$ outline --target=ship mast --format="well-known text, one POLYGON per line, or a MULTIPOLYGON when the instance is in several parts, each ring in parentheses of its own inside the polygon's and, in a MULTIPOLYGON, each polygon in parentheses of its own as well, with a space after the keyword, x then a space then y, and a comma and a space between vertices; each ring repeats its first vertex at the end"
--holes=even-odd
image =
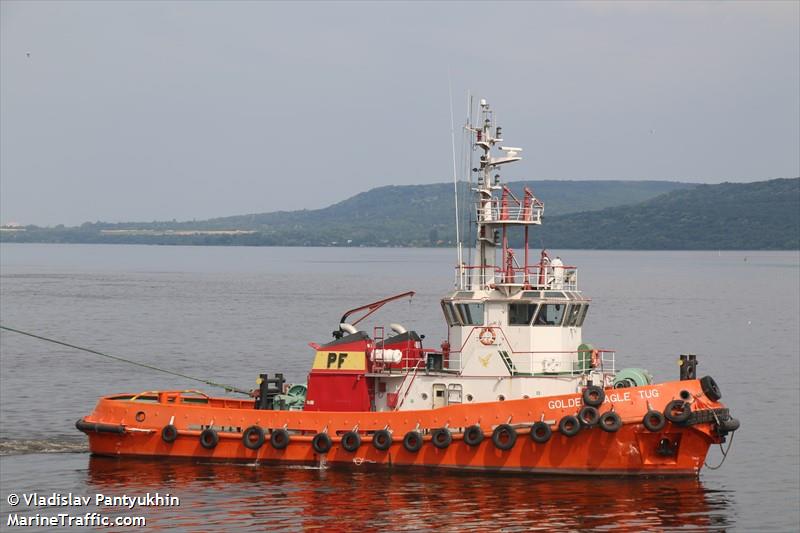
MULTIPOLYGON (((473 149, 480 149, 479 166, 471 170, 477 175, 476 186, 472 188, 475 198, 476 230, 476 254, 475 263, 466 268, 466 274, 459 276, 458 289, 489 290, 503 286, 510 289, 516 286, 523 287, 529 285, 528 243, 528 227, 532 224, 540 224, 543 204, 525 187, 523 199, 519 200, 508 187, 501 184, 499 166, 521 160, 521 148, 498 145, 503 142, 501 127, 496 125, 493 112, 485 99, 480 99, 479 124, 469 124, 467 128, 473 136, 473 149), (521 265, 508 244, 509 229, 515 226, 524 227, 524 259, 521 265), (497 257, 498 246, 502 251, 499 263, 497 257), (494 196, 494 191, 502 191, 499 199, 494 196), (492 155, 496 146, 500 153, 492 155)), ((459 274, 465 271, 459 263, 459 274)))

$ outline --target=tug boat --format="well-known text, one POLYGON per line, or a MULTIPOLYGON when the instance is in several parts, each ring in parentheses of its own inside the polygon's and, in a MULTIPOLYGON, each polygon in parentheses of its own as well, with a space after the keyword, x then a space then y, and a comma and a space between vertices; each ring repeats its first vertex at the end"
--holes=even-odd
POLYGON ((77 421, 76 428, 88 435, 91 454, 103 456, 143 456, 283 464, 413 466, 488 471, 584 475, 699 475, 711 444, 722 444, 740 425, 721 402, 720 388, 710 376, 696 378, 696 355, 680 355, 680 380, 658 383, 642 368, 615 369, 615 352, 583 343, 582 328, 592 301, 578 288, 578 270, 542 250, 536 263, 529 262, 529 231, 542 223, 544 204, 527 187, 518 195, 500 181, 499 167, 521 160, 519 148, 505 146, 490 106, 480 99, 477 121, 465 124, 473 150, 479 156, 468 180, 474 197, 470 216, 476 244, 464 254, 459 243, 455 287, 440 300, 449 335, 436 349, 423 346, 424 336, 397 324, 365 331, 356 326, 385 304, 414 294, 404 293, 345 312, 330 342, 309 344, 314 352, 307 384, 288 385, 281 374, 260 374, 258 387, 248 398, 213 397, 197 390, 171 390, 112 395, 101 398, 91 414, 77 421), (516 254, 509 244, 512 238, 522 242, 523 254, 516 254))

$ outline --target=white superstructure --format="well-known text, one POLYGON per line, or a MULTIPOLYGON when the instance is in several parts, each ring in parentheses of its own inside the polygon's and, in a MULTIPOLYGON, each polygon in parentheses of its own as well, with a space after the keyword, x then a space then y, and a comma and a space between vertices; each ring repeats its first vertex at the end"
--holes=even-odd
MULTIPOLYGON (((519 196, 501 182, 499 167, 520 160, 521 148, 502 146, 501 128, 495 124, 492 111, 485 100, 481 100, 477 125, 467 124, 474 149, 479 155, 470 184, 474 199, 473 218, 475 237, 474 261, 457 265, 455 289, 440 301, 448 328, 448 340, 438 352, 426 351, 424 360, 403 365, 389 364, 372 372, 369 377, 376 378, 375 409, 380 411, 436 408, 455 403, 486 402, 578 392, 590 382, 610 387, 614 374, 614 354, 582 344, 581 330, 591 302, 578 289, 576 268, 564 264, 559 257, 551 258, 543 249, 536 263, 530 264, 528 240, 530 227, 541 225, 544 205, 526 186, 519 196), (521 257, 510 248, 509 240, 521 237, 523 244, 521 257)), ((414 333, 404 331, 401 335, 386 339, 376 338, 376 351, 383 345, 396 347, 398 341, 413 349, 422 349, 421 340, 414 333)))

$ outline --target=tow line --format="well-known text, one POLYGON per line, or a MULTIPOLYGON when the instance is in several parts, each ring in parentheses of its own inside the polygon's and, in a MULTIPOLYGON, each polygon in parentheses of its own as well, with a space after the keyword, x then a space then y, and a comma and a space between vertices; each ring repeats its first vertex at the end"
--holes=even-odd
POLYGON ((219 383, 191 376, 170 370, 161 368, 148 364, 105 353, 88 348, 75 345, 6 326, 0 325, 0 329, 38 339, 44 341, 82 351, 133 365, 199 382, 203 383, 210 386, 221 388, 229 392, 233 392, 250 396, 250 392, 233 386, 219 383))

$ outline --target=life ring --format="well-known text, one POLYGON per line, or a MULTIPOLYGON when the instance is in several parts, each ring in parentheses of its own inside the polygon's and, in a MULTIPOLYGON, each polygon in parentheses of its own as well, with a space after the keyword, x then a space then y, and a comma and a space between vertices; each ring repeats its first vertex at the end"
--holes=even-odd
POLYGON ((325 454, 331 449, 332 445, 332 441, 330 437, 327 433, 321 432, 315 435, 311 441, 312 447, 316 453, 321 454, 325 454))
POLYGON ((413 430, 406 433, 404 437, 402 442, 403 446, 408 452, 415 453, 419 451, 423 445, 423 441, 422 437, 419 432, 413 430))
POLYGON ((552 432, 550 426, 546 423, 542 421, 537 421, 539 422, 534 423, 531 429, 530 438, 535 442, 541 444, 545 443, 551 438, 552 432))
POLYGON ((496 335, 492 327, 486 327, 481 330, 479 335, 479 339, 482 345, 492 345, 496 340, 496 335))
POLYGON ((163 441, 167 443, 171 443, 176 440, 178 436, 178 432, 176 427, 172 424, 168 424, 162 429, 161 433, 161 437, 163 441))
POLYGON ((464 432, 463 437, 464 442, 469 446, 476 446, 480 444, 484 438, 483 431, 479 425, 474 425, 467 427, 464 432))
POLYGON ((612 433, 618 431, 622 426, 622 421, 619 415, 612 411, 607 411, 600 416, 599 421, 599 425, 602 430, 612 433))
POLYGON ((494 429, 492 436, 492 441, 496 448, 506 451, 512 449, 517 439, 517 432, 513 427, 508 424, 501 424, 494 429))
POLYGON ((341 439, 341 444, 344 449, 349 452, 354 452, 360 447, 361 443, 361 437, 357 432, 353 431, 349 431, 343 435, 341 439))
POLYGON ((219 437, 217 433, 214 429, 210 428, 205 428, 200 434, 199 438, 201 446, 206 449, 213 449, 217 445, 219 441, 219 437))
POLYGON ((259 449, 265 443, 265 434, 263 429, 256 425, 248 427, 243 433, 242 436, 243 445, 247 448, 253 450, 259 449))

